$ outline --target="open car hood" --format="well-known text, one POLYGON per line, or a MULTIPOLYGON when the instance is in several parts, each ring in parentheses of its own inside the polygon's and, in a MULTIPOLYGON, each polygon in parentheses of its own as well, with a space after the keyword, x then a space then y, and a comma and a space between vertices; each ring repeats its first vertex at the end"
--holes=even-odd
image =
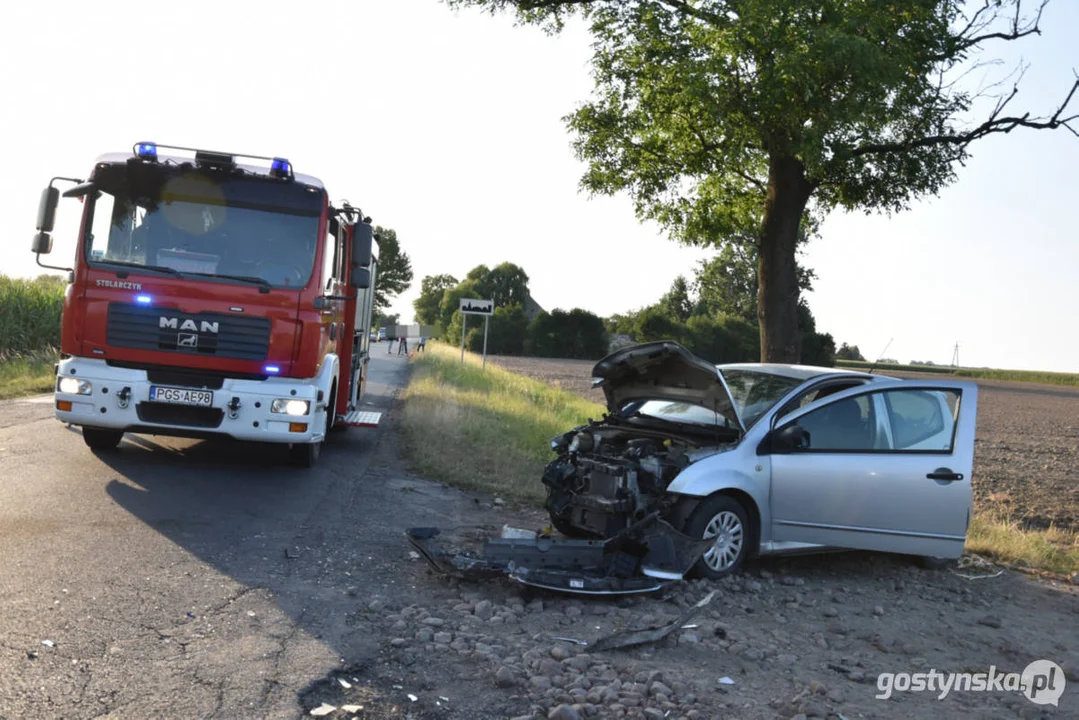
POLYGON ((598 362, 593 369, 593 386, 604 390, 609 411, 614 414, 633 401, 657 400, 688 403, 706 408, 725 418, 736 428, 744 429, 726 384, 716 366, 692 354, 681 345, 671 341, 657 341, 633 346, 614 352, 598 362))

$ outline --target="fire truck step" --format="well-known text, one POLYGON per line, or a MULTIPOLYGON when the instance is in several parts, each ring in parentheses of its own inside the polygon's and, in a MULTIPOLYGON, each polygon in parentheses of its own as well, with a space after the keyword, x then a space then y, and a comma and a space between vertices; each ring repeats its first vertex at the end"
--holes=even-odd
POLYGON ((381 413, 376 412, 354 411, 344 416, 342 423, 347 426, 366 427, 378 427, 381 417, 381 413))

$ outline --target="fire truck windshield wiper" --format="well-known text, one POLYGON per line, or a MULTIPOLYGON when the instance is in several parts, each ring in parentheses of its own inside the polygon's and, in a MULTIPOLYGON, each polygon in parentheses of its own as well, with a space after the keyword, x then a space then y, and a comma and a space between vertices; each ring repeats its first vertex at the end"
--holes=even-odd
POLYGON ((115 265, 138 270, 145 270, 161 272, 183 277, 182 273, 174 268, 166 266, 152 265, 147 265, 138 263, 106 259, 93 261, 97 263, 115 265))
POLYGON ((273 288, 272 284, 263 278, 256 276, 250 276, 210 273, 192 273, 190 274, 209 277, 213 277, 233 280, 250 283, 259 286, 261 294, 270 292, 273 288))

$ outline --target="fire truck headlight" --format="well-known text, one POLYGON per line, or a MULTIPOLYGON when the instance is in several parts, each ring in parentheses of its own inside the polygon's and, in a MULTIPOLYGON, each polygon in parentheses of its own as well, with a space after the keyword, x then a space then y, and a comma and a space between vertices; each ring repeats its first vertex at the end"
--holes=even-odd
POLYGON ((85 380, 69 377, 59 378, 57 389, 60 393, 87 395, 92 395, 92 383, 85 380))
POLYGON ((292 416, 300 416, 307 415, 311 404, 307 401, 284 398, 279 398, 272 401, 271 410, 272 413, 284 414, 292 416))

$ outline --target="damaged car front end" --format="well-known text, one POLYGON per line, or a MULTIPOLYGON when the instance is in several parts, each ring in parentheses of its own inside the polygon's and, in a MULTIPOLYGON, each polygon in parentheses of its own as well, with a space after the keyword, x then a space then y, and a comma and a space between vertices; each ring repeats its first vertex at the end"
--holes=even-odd
POLYGON ((744 432, 724 381, 715 368, 670 342, 636 347, 603 360, 594 369, 593 386, 604 389, 609 412, 603 419, 572 430, 552 440, 552 450, 560 456, 546 467, 542 480, 548 489, 546 508, 556 529, 570 537, 606 537, 654 511, 668 518, 680 500, 666 491, 672 481, 693 462, 734 447, 744 432))

